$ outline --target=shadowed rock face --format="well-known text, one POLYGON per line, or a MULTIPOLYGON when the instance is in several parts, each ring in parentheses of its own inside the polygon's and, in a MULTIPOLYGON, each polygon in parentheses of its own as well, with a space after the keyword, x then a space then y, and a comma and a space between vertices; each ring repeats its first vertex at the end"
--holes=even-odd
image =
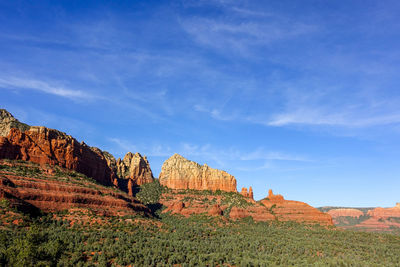
POLYGON ((20 122, 15 118, 13 117, 11 113, 4 109, 0 109, 0 136, 7 136, 12 128, 16 128, 22 130, 20 131, 25 131, 29 129, 31 127, 28 125, 20 122))
POLYGON ((148 161, 144 155, 144 157, 139 153, 134 153, 128 152, 122 160, 118 159, 116 163, 116 173, 119 178, 131 179, 135 185, 141 185, 153 182, 154 178, 148 161))
POLYGON ((195 162, 189 160, 177 154, 175 154, 164 162, 159 177, 160 184, 173 189, 185 189, 208 190, 214 191, 219 190, 231 192, 236 192, 236 179, 231 175, 224 171, 211 168, 205 164, 202 166, 195 162))
POLYGON ((100 183, 106 185, 111 185, 114 178, 114 174, 107 164, 105 157, 99 149, 94 149, 86 145, 84 142, 80 143, 72 137, 56 130, 43 127, 32 126, 28 131, 23 132, 15 128, 11 129, 7 137, 0 137, 0 158, 15 159, 19 159, 41 164, 57 165, 61 167, 76 171, 94 179, 100 183))

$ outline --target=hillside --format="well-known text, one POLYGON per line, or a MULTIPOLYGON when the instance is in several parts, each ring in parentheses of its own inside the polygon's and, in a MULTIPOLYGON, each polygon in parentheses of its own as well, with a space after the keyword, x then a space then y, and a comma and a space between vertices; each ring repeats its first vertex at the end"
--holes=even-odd
MULTIPOLYGON (((147 218, 135 215, 102 215, 89 208, 74 208, 67 211, 53 212, 34 217, 29 216, 11 208, 7 201, 1 201, 0 212, 5 223, 5 215, 14 216, 0 227, 0 265, 17 266, 42 265, 81 266, 196 266, 273 266, 277 265, 288 266, 292 265, 301 266, 317 265, 328 266, 397 266, 400 259, 400 236, 393 235, 345 231, 338 230, 333 227, 324 227, 293 222, 265 221, 256 222, 250 217, 237 220, 229 220, 224 216, 209 216, 205 214, 194 214, 190 216, 174 215, 162 208, 155 207, 155 216, 147 218)), ((157 181, 153 184, 148 184, 140 188, 136 196, 149 205, 156 203, 163 193, 157 181)), ((221 199, 230 200, 222 195, 221 199)))

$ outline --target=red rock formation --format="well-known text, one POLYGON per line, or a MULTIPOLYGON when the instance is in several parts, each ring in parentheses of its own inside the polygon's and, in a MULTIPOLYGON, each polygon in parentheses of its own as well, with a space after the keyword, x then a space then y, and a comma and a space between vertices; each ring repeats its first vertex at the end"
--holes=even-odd
POLYGON ((279 195, 274 195, 272 189, 269 189, 268 196, 267 198, 271 201, 277 202, 282 201, 284 201, 284 197, 283 196, 278 194, 279 195))
POLYGON ((359 217, 364 215, 364 214, 361 210, 350 208, 341 208, 339 209, 332 209, 327 212, 328 214, 332 216, 333 220, 334 219, 338 217, 350 217, 359 218, 359 217))
POLYGON ((167 207, 168 208, 164 210, 163 213, 171 212, 171 214, 180 214, 184 207, 185 207, 184 203, 180 201, 177 201, 175 202, 171 205, 167 207))
POLYGON ((213 216, 221 216, 223 215, 223 211, 219 205, 217 204, 215 204, 215 206, 214 204, 208 212, 208 215, 213 216))
POLYGON ((273 213, 279 221, 295 221, 305 223, 315 223, 323 225, 333 225, 332 217, 328 214, 320 211, 303 202, 295 201, 285 200, 282 195, 274 195, 272 191, 273 190, 269 190, 269 194, 267 198, 261 200, 261 203, 273 213))
POLYGON ((232 192, 236 192, 236 179, 231 175, 224 171, 211 168, 205 164, 202 166, 193 161, 192 162, 177 154, 174 155, 164 162, 159 178, 160 184, 173 189, 185 189, 208 190, 214 191, 219 190, 232 192))
POLYGON ((251 186, 250 186, 248 191, 247 188, 243 187, 240 193, 242 195, 245 197, 252 199, 254 199, 253 196, 253 190, 251 186))
POLYGON ((32 211, 32 206, 46 212, 62 211, 74 207, 89 208, 99 213, 109 215, 121 215, 134 214, 139 212, 150 214, 150 210, 134 198, 129 197, 125 194, 116 192, 110 188, 88 181, 84 181, 79 178, 66 176, 58 176, 56 180, 54 176, 46 174, 44 171, 39 175, 32 177, 27 175, 21 176, 12 174, 12 173, 0 170, 0 198, 10 199, 18 205, 29 205, 29 211, 32 211))
POLYGON ((118 159, 116 162, 116 173, 119 178, 131 179, 134 185, 141 185, 153 182, 154 178, 148 161, 144 155, 144 157, 139 153, 132 154, 131 152, 128 152, 123 159, 124 160, 118 159))
POLYGON ((43 127, 31 127, 28 131, 22 132, 17 129, 11 129, 8 137, 0 137, 0 158, 19 159, 33 162, 43 164, 55 165, 82 173, 105 185, 111 185, 114 179, 114 174, 107 164, 107 162, 100 150, 93 149, 84 143, 80 143, 75 139, 68 135, 59 131, 43 127))
POLYGON ((381 208, 379 207, 372 210, 369 210, 367 214, 371 216, 379 219, 380 218, 385 218, 396 217, 400 218, 400 203, 396 203, 396 206, 391 208, 381 208))

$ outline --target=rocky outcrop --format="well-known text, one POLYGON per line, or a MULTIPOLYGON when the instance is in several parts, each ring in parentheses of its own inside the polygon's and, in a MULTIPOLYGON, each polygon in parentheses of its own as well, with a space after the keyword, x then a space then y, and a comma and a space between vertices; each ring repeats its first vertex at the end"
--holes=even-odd
POLYGON ((260 201, 270 212, 276 216, 277 220, 282 221, 294 221, 304 223, 308 223, 324 225, 333 225, 332 217, 328 214, 324 213, 313 207, 305 203, 297 201, 285 200, 282 195, 274 195, 272 191, 273 190, 269 190, 269 194, 267 198, 260 201))
POLYGON ((181 201, 178 201, 174 202, 165 209, 162 213, 172 212, 170 213, 172 214, 180 214, 183 209, 185 206, 183 202, 181 201))
POLYGON ((25 131, 29 129, 31 127, 28 125, 20 122, 15 118, 13 117, 11 113, 4 109, 0 109, 0 136, 7 136, 12 128, 16 128, 22 130, 20 131, 25 131))
POLYGON ((278 194, 279 195, 274 195, 272 189, 269 189, 267 199, 274 202, 279 202, 284 201, 284 197, 282 195, 278 194))
POLYGON ((236 179, 231 175, 224 171, 211 168, 205 164, 202 166, 195 162, 186 159, 178 154, 175 154, 165 161, 162 167, 159 179, 161 185, 174 189, 185 189, 208 190, 216 191, 217 190, 232 192, 236 192, 236 179))
POLYGON ((247 198, 253 199, 254 201, 253 190, 251 186, 250 186, 248 191, 246 187, 243 187, 240 193, 243 196, 247 198))
POLYGON ((374 217, 378 219, 384 219, 392 217, 393 218, 400 218, 400 203, 396 203, 396 206, 391 208, 381 208, 379 207, 372 210, 369 210, 367 214, 372 217, 374 217))
MULTIPOLYGON (((144 157, 139 153, 134 153, 128 152, 122 160, 118 159, 115 164, 116 169, 116 173, 119 178, 131 179, 134 185, 141 185, 153 182, 154 178, 148 161, 144 155, 144 157)), ((108 160, 111 166, 113 164, 112 160, 108 160)))
POLYGON ((350 217, 359 218, 359 217, 364 215, 364 214, 361 210, 350 208, 341 208, 339 209, 332 209, 327 212, 328 214, 332 216, 333 220, 334 219, 338 217, 350 217))
POLYGON ((219 205, 217 204, 213 205, 207 212, 209 216, 221 216, 223 215, 223 211, 219 205))
MULTIPOLYGON (((128 196, 121 192, 119 193, 111 188, 97 184, 86 179, 75 175, 69 176, 69 171, 63 170, 49 174, 44 168, 37 166, 30 166, 31 163, 25 164, 16 162, 11 164, 18 170, 24 169, 33 171, 27 171, 22 174, 7 171, 7 168, 0 168, 0 198, 11 200, 13 204, 26 207, 30 212, 36 208, 42 211, 47 212, 63 211, 75 207, 88 208, 100 214, 107 215, 126 215, 139 213, 146 214, 150 214, 150 210, 134 198, 128 196)), ((0 165, 6 165, 0 161, 0 165)))
POLYGON ((57 165, 61 167, 76 171, 94 179, 100 183, 106 185, 111 185, 114 179, 114 174, 107 164, 105 157, 99 149, 94 149, 88 146, 83 142, 79 143, 76 139, 62 132, 44 127, 33 126, 27 131, 23 132, 15 128, 11 129, 7 137, 0 137, 0 158, 17 159, 28 161, 41 164, 57 165))

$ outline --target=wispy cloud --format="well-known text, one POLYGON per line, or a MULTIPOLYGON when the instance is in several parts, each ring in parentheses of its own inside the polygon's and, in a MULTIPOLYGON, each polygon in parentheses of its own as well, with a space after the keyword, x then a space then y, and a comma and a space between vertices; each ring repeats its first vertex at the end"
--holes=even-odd
MULTIPOLYGON (((314 25, 309 25, 305 23, 281 21, 277 18, 270 21, 259 21, 253 20, 246 22, 239 20, 220 20, 202 17, 187 19, 182 19, 181 24, 182 27, 197 43, 218 49, 222 51, 231 50, 237 51, 247 56, 253 48, 270 44, 277 41, 290 39, 296 37, 315 32, 318 28, 314 25)), ((234 10, 243 14, 247 10, 238 9, 234 10)), ((255 13, 252 11, 247 11, 247 13, 255 13)))
POLYGON ((364 116, 361 110, 358 114, 344 113, 334 113, 327 111, 323 112, 311 109, 302 109, 292 112, 284 113, 276 115, 270 120, 264 122, 266 125, 273 126, 302 125, 327 126, 332 126, 353 127, 358 128, 385 125, 396 124, 400 123, 400 113, 377 115, 364 116))
POLYGON ((90 100, 96 98, 96 96, 80 90, 75 90, 51 83, 44 81, 14 77, 4 78, 6 77, 0 77, 0 87, 6 89, 14 89, 33 90, 62 97, 73 99, 90 100))
POLYGON ((108 140, 117 145, 119 149, 123 149, 126 154, 128 151, 135 152, 139 151, 147 156, 160 157, 168 157, 176 153, 180 154, 191 159, 195 158, 203 161, 206 163, 215 162, 218 166, 216 167, 225 168, 230 167, 234 169, 241 170, 239 166, 232 163, 243 161, 248 162, 252 161, 256 162, 263 161, 262 166, 251 168, 253 170, 259 170, 271 167, 273 161, 282 161, 309 162, 313 161, 307 157, 299 155, 295 155, 278 151, 269 151, 261 147, 256 148, 252 151, 245 151, 232 147, 222 149, 210 144, 199 145, 188 143, 181 143, 173 147, 166 145, 154 144, 156 145, 143 145, 139 146, 133 144, 128 141, 117 138, 111 138, 108 140))

